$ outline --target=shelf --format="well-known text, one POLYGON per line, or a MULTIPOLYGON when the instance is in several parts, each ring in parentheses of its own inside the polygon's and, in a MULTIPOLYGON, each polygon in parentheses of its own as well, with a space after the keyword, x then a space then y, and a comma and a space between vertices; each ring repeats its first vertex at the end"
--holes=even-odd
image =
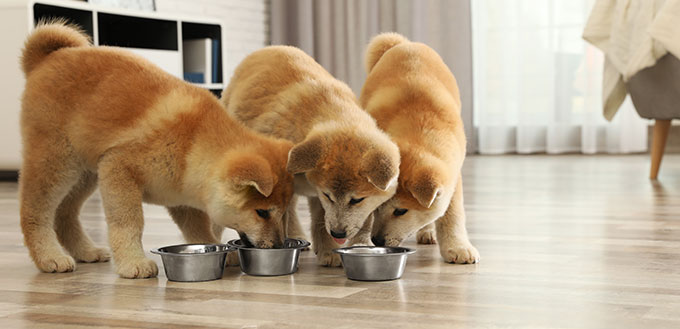
POLYGON ((205 74, 205 69, 198 69, 196 66, 204 62, 210 63, 206 69, 211 70, 210 74, 204 75, 212 81, 204 81, 207 83, 224 83, 223 74, 222 51, 223 51, 221 26, 216 24, 182 21, 181 26, 181 37, 184 42, 188 42, 191 40, 211 40, 213 43, 210 49, 214 49, 212 47, 216 47, 216 52, 210 51, 212 58, 204 61, 200 58, 197 63, 195 59, 191 59, 186 56, 205 56, 205 52, 201 51, 193 51, 183 50, 184 62, 184 68, 185 72, 204 72, 205 74), (191 71, 187 70, 187 66, 191 67, 191 71))
POLYGON ((212 53, 211 62, 217 64, 216 68, 212 66, 210 82, 216 82, 195 84, 219 97, 229 78, 225 74, 225 40, 223 20, 202 15, 197 17, 173 13, 139 11, 92 4, 85 1, 61 0, 0 0, 0 27, 2 31, 3 47, 0 51, 0 70, 6 83, 0 89, 0 96, 6 109, 0 116, 0 131, 3 131, 3 138, 0 142, 0 180, 3 176, 2 170, 15 171, 21 166, 21 139, 19 126, 21 103, 21 97, 25 83, 25 76, 17 62, 25 43, 26 37, 40 20, 61 17, 73 24, 79 25, 90 37, 94 45, 120 46, 147 59, 163 70, 180 79, 184 78, 184 49, 183 45, 185 40, 208 39, 217 43, 217 54, 212 53), (211 76, 217 77, 214 81, 211 76))
POLYGON ((100 12, 98 15, 99 45, 103 45, 136 48, 141 48, 163 50, 179 50, 177 34, 178 34, 178 25, 176 21, 136 17, 105 13, 100 12))
POLYGON ((203 72, 205 81, 196 85, 206 89, 215 90, 224 88, 223 55, 222 25, 215 21, 186 17, 175 17, 149 12, 136 12, 102 7, 85 3, 54 0, 39 0, 32 4, 34 24, 43 19, 62 17, 82 27, 91 38, 95 45, 102 45, 123 47, 148 59, 166 71, 177 77, 184 78, 184 72, 203 72), (213 44, 203 54, 212 54, 205 62, 206 69, 187 68, 187 56, 192 56, 182 47, 182 43, 191 40, 212 40, 213 44))
POLYGON ((46 20, 58 18, 66 19, 69 23, 77 25, 82 28, 84 32, 88 34, 92 40, 94 40, 93 17, 93 12, 91 11, 72 8, 49 5, 50 4, 35 3, 33 6, 33 15, 34 23, 37 23, 44 19, 46 20))
POLYGON ((191 84, 205 89, 216 90, 214 89, 219 89, 221 90, 225 88, 224 84, 222 83, 205 84, 197 83, 193 83, 191 84))

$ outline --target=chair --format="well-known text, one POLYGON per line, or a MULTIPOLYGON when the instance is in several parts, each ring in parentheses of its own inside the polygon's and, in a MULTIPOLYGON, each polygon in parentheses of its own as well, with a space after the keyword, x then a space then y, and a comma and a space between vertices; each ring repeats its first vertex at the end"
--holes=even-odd
POLYGON ((658 60, 656 64, 637 73, 630 79, 626 85, 627 90, 637 111, 641 117, 655 120, 652 139, 650 179, 656 180, 657 178, 667 139, 672 119, 680 119, 680 60, 669 53, 658 60))

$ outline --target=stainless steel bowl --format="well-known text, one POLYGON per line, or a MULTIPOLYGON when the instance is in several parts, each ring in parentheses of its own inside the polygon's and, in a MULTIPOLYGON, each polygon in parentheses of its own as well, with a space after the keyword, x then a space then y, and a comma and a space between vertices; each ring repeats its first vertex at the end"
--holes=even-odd
POLYGON ((164 247, 151 250, 152 253, 160 255, 162 260, 167 278, 171 281, 192 282, 216 280, 222 278, 227 252, 234 250, 226 245, 206 244, 185 244, 164 247))
POLYGON ((346 274, 349 279, 363 281, 381 281, 399 279, 403 274, 408 255, 416 252, 413 249, 400 247, 384 247, 362 246, 349 247, 334 249, 334 252, 340 254, 344 269, 346 274))
POLYGON ((232 240, 227 243, 229 246, 238 249, 241 270, 248 275, 261 276, 275 276, 291 274, 296 272, 298 268, 298 262, 301 250, 308 247, 310 243, 304 240, 288 238, 284 243, 284 248, 268 249, 246 247, 240 239, 232 240))

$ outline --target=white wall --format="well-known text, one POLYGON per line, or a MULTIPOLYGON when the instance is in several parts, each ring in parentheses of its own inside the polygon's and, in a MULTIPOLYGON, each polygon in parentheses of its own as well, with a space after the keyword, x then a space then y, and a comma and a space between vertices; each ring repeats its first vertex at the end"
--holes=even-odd
POLYGON ((158 12, 175 13, 192 16, 203 16, 221 19, 224 23, 225 29, 226 49, 225 82, 227 82, 234 69, 246 55, 269 44, 269 0, 156 0, 156 7, 158 12))

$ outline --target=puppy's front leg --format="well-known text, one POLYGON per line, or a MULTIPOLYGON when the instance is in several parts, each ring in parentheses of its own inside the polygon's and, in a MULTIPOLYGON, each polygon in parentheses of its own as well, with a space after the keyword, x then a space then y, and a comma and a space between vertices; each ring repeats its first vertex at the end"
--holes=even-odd
POLYGON ((214 223, 212 225, 212 230, 213 234, 217 240, 217 241, 221 243, 223 234, 223 232, 225 228, 226 227, 218 225, 214 223))
MULTIPOLYGON (((225 227, 220 225, 216 224, 214 222, 211 224, 212 232, 213 234, 216 239, 217 243, 221 243, 223 234, 225 227)), ((238 266, 240 262, 237 252, 231 252, 227 254, 226 263, 229 266, 238 266)))
POLYGON ((306 235, 303 230, 299 222, 296 209, 297 203, 297 196, 293 196, 285 214, 286 218, 286 227, 287 237, 292 238, 298 239, 307 240, 306 235))
POLYGON ((326 231, 324 219, 324 210, 319 199, 315 197, 309 197, 308 200, 311 216, 312 247, 317 257, 318 264, 325 266, 341 266, 341 260, 339 255, 332 252, 332 250, 339 247, 326 231))
POLYGON ((374 219, 373 213, 371 213, 365 221, 363 225, 357 234, 352 238, 350 240, 348 245, 351 246, 357 245, 360 246, 367 246, 371 245, 370 241, 372 228, 374 219))
POLYGON ((431 223, 418 230, 416 237, 417 237, 417 243, 420 244, 436 244, 435 233, 435 223, 431 223))
POLYGON ((191 207, 183 206, 178 206, 174 207, 167 207, 168 212, 171 216, 173 220, 179 227, 187 243, 201 243, 216 244, 220 243, 213 233, 213 224, 207 214, 200 210, 191 207))
POLYGON ((460 176, 451 202, 444 215, 435 222, 437 237, 440 243, 440 253, 446 262, 459 264, 472 263, 477 263, 480 258, 479 251, 470 243, 465 225, 466 221, 463 200, 462 178, 460 176))
POLYGON ((148 278, 157 276, 158 270, 155 262, 145 257, 142 241, 142 236, 144 223, 142 205, 142 188, 137 184, 132 171, 126 167, 122 166, 120 159, 105 158, 100 161, 99 172, 99 184, 109 231, 109 239, 117 269, 117 273, 123 278, 148 278))

